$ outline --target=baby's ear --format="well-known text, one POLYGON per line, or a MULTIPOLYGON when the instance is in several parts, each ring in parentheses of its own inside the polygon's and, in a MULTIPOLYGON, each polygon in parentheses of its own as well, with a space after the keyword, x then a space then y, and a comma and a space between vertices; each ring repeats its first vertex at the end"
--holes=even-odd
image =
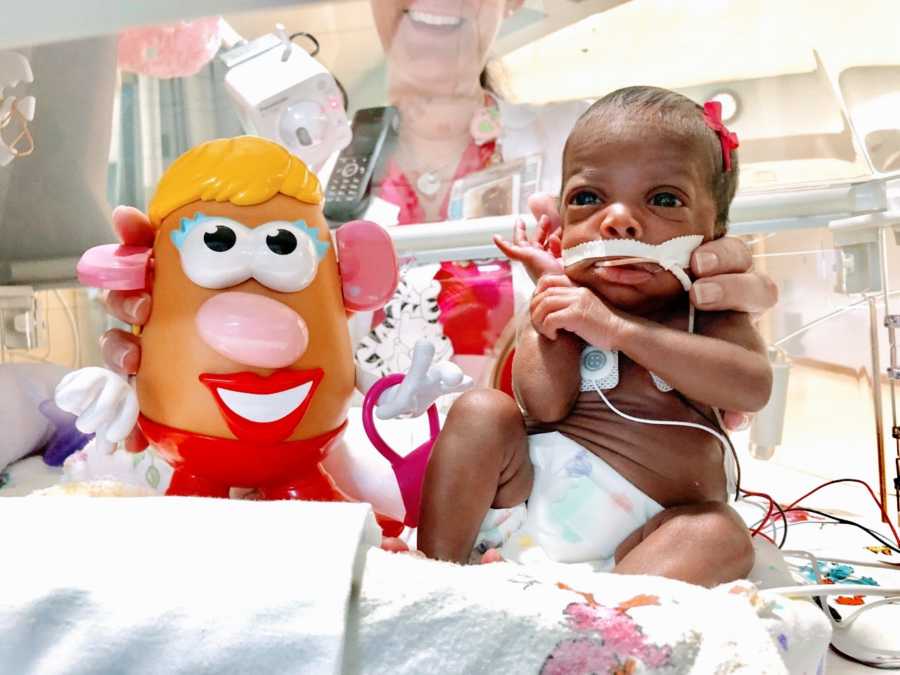
POLYGON ((352 311, 370 311, 381 308, 394 295, 398 282, 399 266, 393 242, 388 233, 380 226, 370 221, 358 220, 346 223, 336 230, 335 235, 344 302, 346 309, 352 311))

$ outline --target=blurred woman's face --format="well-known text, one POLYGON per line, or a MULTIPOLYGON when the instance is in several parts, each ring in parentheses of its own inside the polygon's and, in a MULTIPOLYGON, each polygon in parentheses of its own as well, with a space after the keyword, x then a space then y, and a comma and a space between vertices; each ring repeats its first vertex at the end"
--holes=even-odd
POLYGON ((477 84, 479 76, 487 61, 489 51, 495 39, 508 8, 516 8, 523 0, 371 0, 374 19, 389 65, 392 90, 411 91, 426 95, 449 95, 470 93, 477 84))

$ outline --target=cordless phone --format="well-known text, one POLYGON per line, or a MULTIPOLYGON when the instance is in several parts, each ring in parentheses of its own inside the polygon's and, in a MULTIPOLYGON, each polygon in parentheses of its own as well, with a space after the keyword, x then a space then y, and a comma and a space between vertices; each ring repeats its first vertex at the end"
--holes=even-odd
POLYGON ((379 158, 397 115, 396 109, 392 107, 361 109, 355 113, 352 124, 352 139, 349 145, 340 152, 326 188, 324 214, 329 221, 339 224, 359 217, 365 210, 368 203, 371 180, 379 158))

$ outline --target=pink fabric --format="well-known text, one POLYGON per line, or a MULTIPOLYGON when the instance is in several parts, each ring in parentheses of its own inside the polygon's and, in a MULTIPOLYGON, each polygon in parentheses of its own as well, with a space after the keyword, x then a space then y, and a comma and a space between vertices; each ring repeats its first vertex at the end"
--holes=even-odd
POLYGON ((221 25, 219 17, 209 17, 165 26, 142 27, 127 30, 120 34, 118 45, 118 62, 121 69, 139 74, 161 78, 187 77, 197 73, 214 58, 221 44, 221 25))
MULTIPOLYGON (((455 355, 483 355, 491 350, 513 315, 513 297, 511 269, 507 261, 497 261, 485 266, 444 262, 435 277, 441 284, 442 289, 437 301, 441 310, 440 319, 445 334, 452 342, 455 355)), ((425 216, 415 190, 394 161, 388 163, 387 174, 382 183, 380 198, 399 206, 398 225, 424 222, 425 216)), ((494 140, 479 146, 473 140, 464 152, 453 178, 458 179, 487 167, 497 147, 494 140)), ((440 218, 446 219, 449 200, 449 192, 441 205, 440 218)))
MULTIPOLYGON (((391 160, 388 164, 386 175, 382 182, 380 197, 385 200, 400 207, 398 224, 403 225, 421 223, 425 221, 424 211, 414 188, 395 162, 391 160)), ((492 141, 478 146, 473 140, 465 150, 453 177, 453 181, 485 168, 494 154, 496 142, 492 141)), ((449 200, 449 191, 443 201, 439 214, 441 219, 446 219, 449 200)))
POLYGON ((224 357, 245 365, 263 368, 282 368, 292 365, 307 349, 309 338, 308 328, 302 318, 288 306, 265 296, 240 292, 223 292, 215 295, 203 303, 197 313, 196 320, 199 335, 209 346, 224 357))

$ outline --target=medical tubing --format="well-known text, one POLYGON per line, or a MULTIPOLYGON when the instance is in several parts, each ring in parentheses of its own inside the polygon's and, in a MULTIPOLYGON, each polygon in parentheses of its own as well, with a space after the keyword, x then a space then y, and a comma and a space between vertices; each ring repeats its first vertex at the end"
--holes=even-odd
POLYGON ((676 421, 654 420, 635 417, 622 412, 615 407, 602 392, 596 381, 591 380, 592 386, 604 402, 613 412, 627 420, 639 423, 664 426, 675 426, 693 428, 703 430, 717 438, 723 447, 723 452, 727 450, 728 446, 728 442, 723 435, 707 426, 690 422, 676 421))
POLYGON ((790 596, 848 595, 872 595, 894 597, 900 598, 900 588, 872 586, 863 586, 856 584, 811 584, 802 585, 760 589, 760 594, 774 594, 790 596))
MULTIPOLYGON (((809 520, 803 522, 810 522, 822 524, 849 525, 857 528, 868 534, 880 544, 897 553, 900 553, 900 548, 890 542, 888 538, 873 530, 859 523, 849 519, 841 518, 825 512, 806 507, 796 507, 794 508, 785 510, 785 513, 792 512, 805 513, 809 513, 830 519, 829 521, 809 520)), ((774 518, 771 523, 774 524, 774 518)))
POLYGON ((762 530, 768 523, 773 529, 773 534, 772 543, 782 550, 786 543, 789 523, 785 515, 785 510, 779 505, 775 499, 766 493, 748 491, 742 490, 743 496, 760 497, 766 499, 769 503, 769 507, 764 518, 755 525, 751 527, 751 536, 763 535, 762 530), (774 539, 777 533, 775 511, 781 515, 783 526, 780 543, 775 544, 774 539))
MULTIPOLYGON (((868 302, 868 296, 832 311, 804 325, 773 343, 772 346, 776 348, 811 329, 828 320, 836 317, 851 310, 856 309, 868 302)), ((893 296, 900 293, 900 290, 889 292, 888 296, 893 296)))
MULTIPOLYGON (((761 510, 765 514, 764 517, 768 517, 771 513, 764 504, 758 503, 747 498, 755 495, 752 493, 742 490, 743 501, 748 504, 753 506, 761 510)), ((760 531, 760 536, 762 536, 774 544, 778 534, 778 530, 773 521, 770 520, 771 535, 761 532, 760 531)), ((752 535, 752 530, 755 529, 760 521, 758 521, 750 526, 748 523, 748 529, 751 530, 751 537, 752 535)), ((771 502, 768 509, 772 508, 771 502)), ((764 496, 763 493, 755 493, 764 496)))
MULTIPOLYGON (((871 488, 866 482, 859 479, 849 478, 843 478, 829 481, 818 486, 808 492, 793 502, 788 507, 784 508, 784 513, 793 510, 799 503, 813 494, 826 487, 835 484, 849 482, 861 484, 866 488, 872 498, 878 506, 880 513, 889 527, 892 533, 897 546, 900 547, 900 537, 887 515, 884 507, 875 495, 871 488)), ((761 524, 760 529, 765 526, 765 522, 761 524)))

